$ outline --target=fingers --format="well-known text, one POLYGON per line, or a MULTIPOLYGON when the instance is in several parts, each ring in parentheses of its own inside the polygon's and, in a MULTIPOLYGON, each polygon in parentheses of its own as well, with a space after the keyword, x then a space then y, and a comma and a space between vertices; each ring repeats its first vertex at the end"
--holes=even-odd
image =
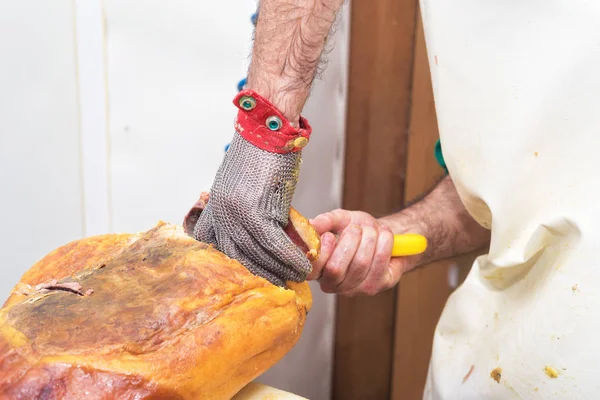
POLYGON ((361 242, 362 234, 362 228, 356 225, 351 225, 341 233, 337 244, 323 271, 320 281, 322 289, 327 293, 331 293, 335 292, 337 287, 344 281, 348 272, 348 268, 353 260, 361 242))
POLYGON ((374 260, 376 253, 376 249, 378 241, 379 232, 376 228, 369 226, 362 227, 362 238, 358 249, 348 268, 345 280, 337 287, 337 292, 342 293, 356 287, 368 277, 374 265, 374 260))
POLYGON ((326 232, 331 232, 337 234, 341 233, 348 225, 353 224, 361 226, 377 226, 378 222, 369 214, 362 212, 337 209, 327 213, 321 214, 310 221, 311 224, 320 235, 326 232))
POLYGON ((349 224, 350 220, 350 216, 345 213, 337 213, 338 209, 334 211, 330 212, 318 215, 318 216, 310 221, 311 225, 314 227, 318 234, 322 235, 326 232, 330 232, 337 233, 343 229, 349 224))
POLYGON ((348 290, 341 292, 345 295, 353 295, 360 294, 373 295, 381 292, 387 290, 397 283, 392 281, 389 270, 391 261, 391 253, 393 245, 393 234, 387 226, 381 226, 379 233, 378 240, 369 272, 362 281, 356 283, 359 283, 348 290))
POLYGON ((313 263, 313 272, 308 278, 313 279, 319 279, 323 291, 327 293, 339 293, 350 296, 358 294, 373 295, 391 288, 397 283, 404 269, 405 262, 401 259, 392 259, 391 255, 393 244, 393 232, 387 227, 371 222, 362 226, 350 225, 342 231, 337 240, 331 232, 327 232, 322 235, 322 245, 320 258, 313 263))
POLYGON ((325 232, 321 237, 321 247, 319 257, 313 263, 313 268, 312 272, 308 275, 307 280, 317 280, 321 278, 323 273, 323 270, 334 250, 337 243, 337 238, 333 233, 329 232, 325 232))

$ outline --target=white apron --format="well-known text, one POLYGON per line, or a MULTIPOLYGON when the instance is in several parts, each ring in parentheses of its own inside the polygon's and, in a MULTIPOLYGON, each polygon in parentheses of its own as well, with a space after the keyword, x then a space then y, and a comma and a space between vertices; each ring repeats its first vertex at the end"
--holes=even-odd
POLYGON ((600 161, 596 158, 600 150, 600 0, 422 0, 422 10, 443 150, 448 169, 468 209, 479 222, 493 230, 490 254, 477 259, 465 283, 450 297, 436 330, 425 399, 600 399, 600 161))

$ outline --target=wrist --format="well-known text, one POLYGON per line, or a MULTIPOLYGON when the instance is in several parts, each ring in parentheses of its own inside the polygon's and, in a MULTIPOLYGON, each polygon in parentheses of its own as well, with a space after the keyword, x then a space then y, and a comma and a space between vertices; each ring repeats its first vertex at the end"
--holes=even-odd
POLYGON ((299 123, 301 112, 308 97, 310 91, 294 90, 289 90, 286 85, 283 79, 275 77, 263 77, 259 80, 250 74, 246 88, 255 92, 259 93, 282 113, 285 118, 289 121, 291 125, 297 127, 299 123), (271 85, 267 82, 276 82, 276 84, 271 85))
POLYGON ((253 145, 263 150, 273 153, 285 154, 298 152, 308 144, 312 130, 306 118, 299 117, 299 123, 294 125, 282 114, 280 110, 263 96, 250 89, 244 89, 234 99, 234 103, 239 110, 234 126, 238 134, 253 145))
POLYGON ((408 263, 407 271, 433 261, 435 248, 432 244, 431 235, 429 228, 422 218, 419 218, 419 212, 413 209, 415 206, 400 212, 377 219, 382 224, 388 227, 394 235, 411 233, 414 234, 419 234, 427 238, 429 243, 426 249, 422 254, 407 257, 403 257, 408 263))
POLYGON ((425 236, 428 241, 428 249, 415 261, 416 265, 421 265, 455 256, 469 253, 489 245, 490 237, 490 231, 479 225, 471 216, 465 208, 450 177, 445 177, 433 190, 420 201, 398 213, 382 218, 382 222, 389 226, 394 234, 403 233, 416 233, 425 236))

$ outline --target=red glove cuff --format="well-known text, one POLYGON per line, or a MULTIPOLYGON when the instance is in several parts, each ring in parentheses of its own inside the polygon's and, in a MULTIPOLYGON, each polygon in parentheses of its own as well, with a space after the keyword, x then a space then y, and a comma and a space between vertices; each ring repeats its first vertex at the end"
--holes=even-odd
POLYGON ((300 116, 299 127, 292 126, 279 110, 268 101, 257 93, 251 90, 243 90, 235 97, 234 102, 239 110, 235 124, 236 131, 245 139, 259 148, 269 152, 283 154, 299 151, 308 144, 312 129, 305 118, 300 116))

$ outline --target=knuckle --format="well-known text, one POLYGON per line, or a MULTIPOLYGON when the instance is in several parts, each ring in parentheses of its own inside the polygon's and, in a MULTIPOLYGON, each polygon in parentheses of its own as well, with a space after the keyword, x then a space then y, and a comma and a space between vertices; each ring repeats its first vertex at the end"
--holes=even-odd
POLYGON ((353 265, 353 269, 357 269, 360 271, 369 268, 370 264, 370 260, 366 255, 357 253, 357 254, 354 259, 352 265, 353 265))
POLYGON ((371 276, 372 284, 380 291, 382 291, 386 283, 386 280, 384 275, 378 271, 377 272, 371 276))
POLYGON ((344 231, 343 233, 347 235, 359 236, 362 235, 363 227, 357 224, 350 224, 344 231))
POLYGON ((340 265, 333 264, 331 265, 327 265, 325 268, 325 274, 332 280, 337 282, 343 278, 343 274, 344 270, 340 265))
POLYGON ((373 252, 375 248, 375 246, 377 242, 377 236, 373 228, 371 228, 372 230, 365 234, 363 234, 362 242, 362 247, 371 250, 372 253, 373 252))
POLYGON ((350 225, 343 230, 340 235, 340 242, 344 243, 348 247, 347 251, 351 251, 356 252, 360 249, 360 243, 362 235, 362 232, 360 227, 356 225, 350 225))

